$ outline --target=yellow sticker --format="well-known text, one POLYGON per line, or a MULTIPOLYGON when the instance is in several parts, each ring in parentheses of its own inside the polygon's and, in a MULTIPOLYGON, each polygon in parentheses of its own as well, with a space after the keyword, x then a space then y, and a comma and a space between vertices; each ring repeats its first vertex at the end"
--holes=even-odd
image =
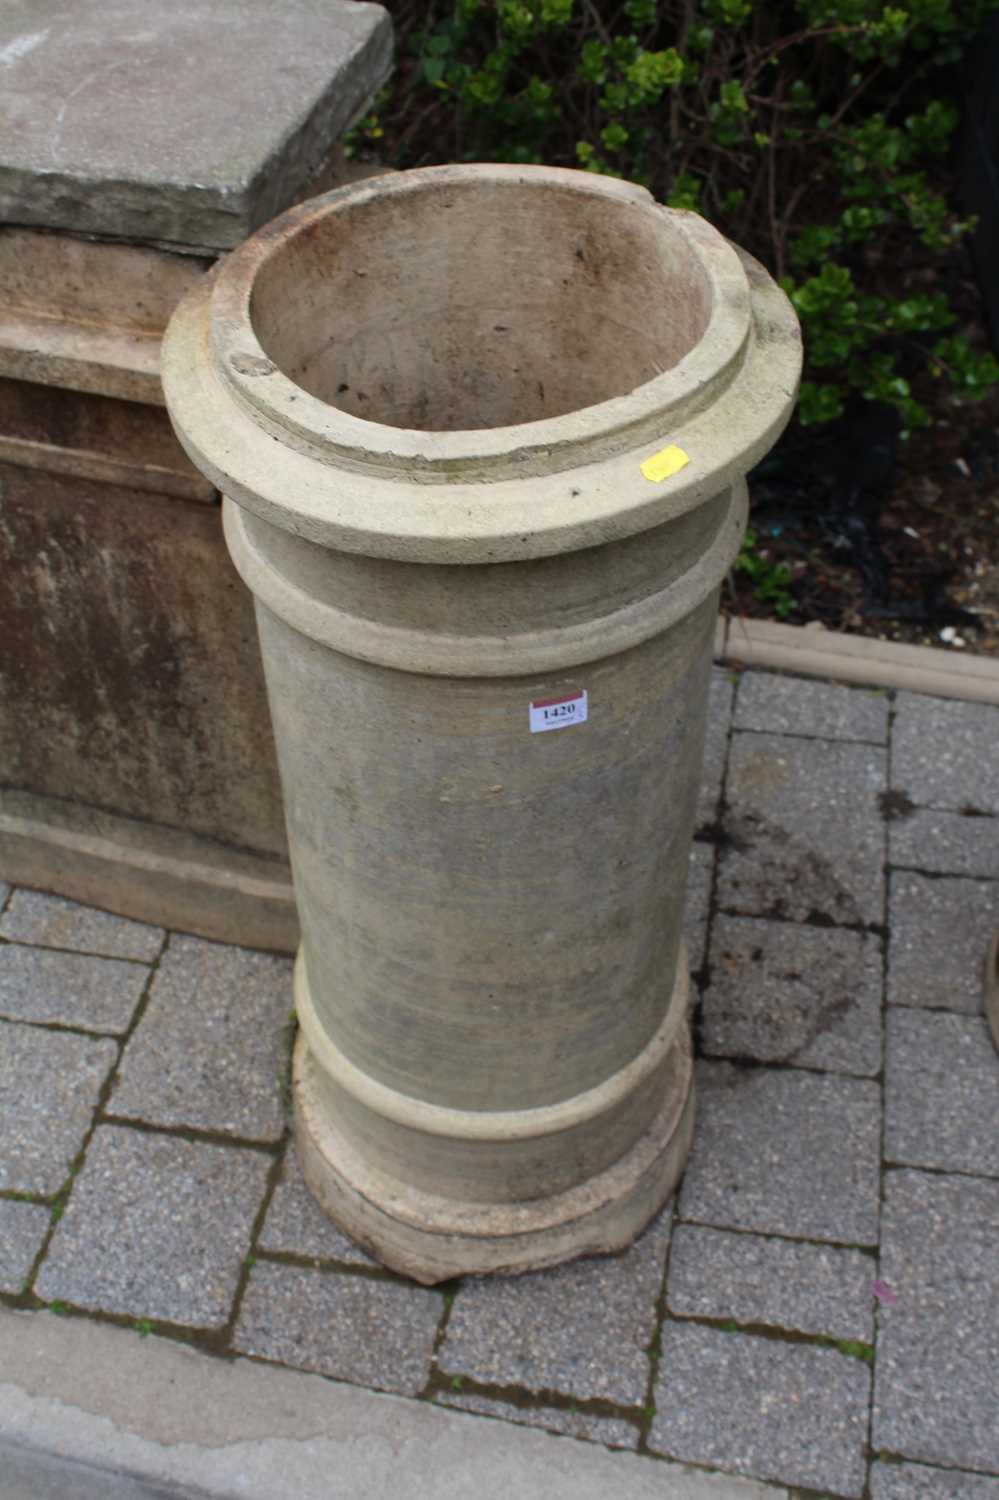
POLYGON ((653 482, 660 482, 678 471, 688 464, 690 460, 688 454, 678 446, 674 444, 663 449, 646 459, 641 465, 641 472, 646 479, 653 482))

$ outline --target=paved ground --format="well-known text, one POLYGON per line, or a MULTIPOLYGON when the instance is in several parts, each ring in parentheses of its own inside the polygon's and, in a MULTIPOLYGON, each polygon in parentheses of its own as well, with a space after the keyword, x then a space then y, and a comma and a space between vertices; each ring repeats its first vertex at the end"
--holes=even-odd
POLYGON ((515 1279, 464 1280, 430 1291, 383 1271, 318 1215, 290 1155, 285 1104, 291 1034, 289 961, 136 924, 23 890, 0 889, 0 1301, 12 1310, 49 1309, 170 1337, 218 1356, 235 1354, 426 1403, 544 1429, 611 1450, 658 1460, 665 1492, 677 1462, 790 1487, 790 1494, 896 1500, 997 1500, 999 1490, 999 1062, 980 1015, 980 967, 987 941, 999 923, 999 708, 716 670, 701 822, 690 869, 689 940, 698 989, 699 1109, 694 1152, 679 1196, 629 1252, 515 1279))

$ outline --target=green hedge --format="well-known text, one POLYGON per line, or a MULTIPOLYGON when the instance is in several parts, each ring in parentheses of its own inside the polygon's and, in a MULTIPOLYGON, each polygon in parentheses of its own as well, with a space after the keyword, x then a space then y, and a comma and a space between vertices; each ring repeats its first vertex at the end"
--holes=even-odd
POLYGON ((804 327, 807 360, 797 418, 804 424, 834 419, 854 394, 896 405, 906 430, 927 424, 929 377, 972 398, 999 380, 999 365, 958 330, 948 289, 958 248, 971 226, 949 199, 951 147, 959 119, 957 63, 997 0, 912 0, 896 7, 865 0, 806 0, 779 6, 744 0, 623 0, 459 0, 455 3, 390 5, 399 37, 399 63, 392 83, 351 138, 354 152, 376 142, 397 167, 467 159, 572 165, 645 183, 660 200, 702 213, 767 264, 789 293, 804 327))

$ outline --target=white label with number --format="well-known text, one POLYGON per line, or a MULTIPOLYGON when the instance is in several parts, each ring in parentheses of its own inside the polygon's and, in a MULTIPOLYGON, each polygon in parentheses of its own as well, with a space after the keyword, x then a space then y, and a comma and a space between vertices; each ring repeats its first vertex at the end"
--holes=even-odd
POLYGON ((586 690, 580 690, 560 697, 532 701, 529 705, 530 732, 535 733, 559 729, 586 722, 587 718, 588 702, 586 690))

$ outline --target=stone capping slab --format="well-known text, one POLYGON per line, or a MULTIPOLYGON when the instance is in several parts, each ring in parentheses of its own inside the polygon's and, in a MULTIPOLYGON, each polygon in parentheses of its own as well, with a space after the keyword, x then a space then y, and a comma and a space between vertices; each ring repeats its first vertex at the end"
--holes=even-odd
POLYGON ((174 0, 165 8, 145 0, 34 0, 0 12, 0 50, 5 76, 0 111, 0 218, 9 223, 214 250, 229 249, 292 202, 316 174, 332 146, 363 110, 391 68, 392 26, 382 6, 333 0, 285 0, 277 17, 271 0, 174 0))
POLYGON ((715 643, 715 660, 728 665, 785 671, 863 685, 903 688, 927 695, 999 704, 999 662, 982 656, 966 655, 934 648, 877 640, 830 631, 816 624, 801 627, 739 617, 721 617, 715 643))

